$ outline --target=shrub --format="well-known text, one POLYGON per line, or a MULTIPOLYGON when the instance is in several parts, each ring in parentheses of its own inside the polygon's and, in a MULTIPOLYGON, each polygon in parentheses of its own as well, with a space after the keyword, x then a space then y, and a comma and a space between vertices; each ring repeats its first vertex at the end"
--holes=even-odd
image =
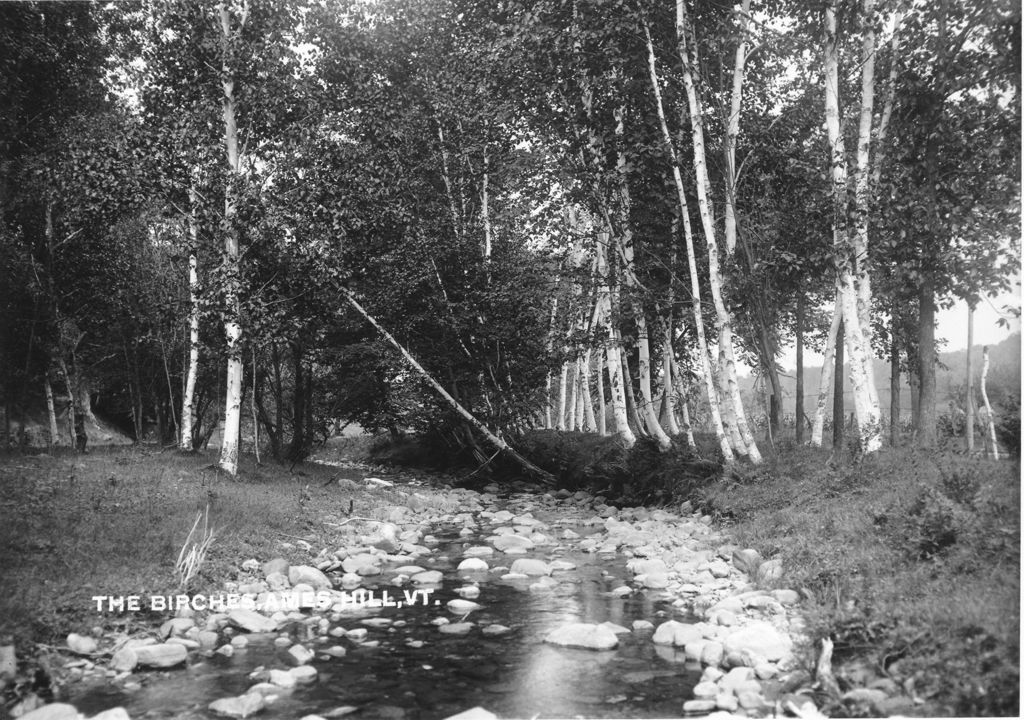
POLYGON ((1020 395, 1010 395, 1002 400, 997 414, 996 431, 998 441, 1008 453, 1015 457, 1020 457, 1021 430, 1020 425, 1020 395))

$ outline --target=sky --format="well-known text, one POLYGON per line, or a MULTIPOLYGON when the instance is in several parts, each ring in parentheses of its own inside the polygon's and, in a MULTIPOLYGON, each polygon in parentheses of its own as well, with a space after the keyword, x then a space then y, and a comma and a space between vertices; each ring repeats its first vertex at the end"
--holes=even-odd
MULTIPOLYGON (((999 326, 998 321, 1004 314, 1003 307, 1009 305, 1020 309, 1022 303, 1020 277, 1018 275, 1018 283, 1013 291, 982 301, 976 309, 974 320, 974 346, 989 345, 996 345, 1013 333, 1021 331, 1021 321, 1008 315, 1009 328, 999 326)), ((941 351, 953 351, 967 349, 968 308, 965 302, 959 302, 947 310, 940 310, 937 316, 936 338, 947 340, 941 351)), ((783 368, 793 372, 796 366, 795 355, 795 344, 784 348, 780 361, 783 368)), ((805 366, 821 366, 822 354, 805 349, 804 358, 805 366)))

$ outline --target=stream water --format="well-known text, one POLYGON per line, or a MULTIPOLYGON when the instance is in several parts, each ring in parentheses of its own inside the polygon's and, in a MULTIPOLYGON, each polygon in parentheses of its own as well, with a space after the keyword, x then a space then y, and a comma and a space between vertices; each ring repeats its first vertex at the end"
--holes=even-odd
MULTIPOLYGON (((433 586, 429 604, 417 603, 401 607, 359 608, 347 612, 338 624, 349 630, 365 626, 367 634, 363 641, 322 637, 314 623, 296 623, 273 635, 250 635, 248 647, 229 658, 216 654, 205 657, 194 652, 186 669, 136 673, 137 683, 82 685, 69 700, 86 715, 121 705, 134 717, 211 718, 210 701, 245 693, 256 681, 249 676, 255 669, 289 668, 285 651, 273 641, 285 632, 316 652, 317 682, 282 695, 259 717, 300 718, 311 713, 327 717, 440 719, 478 705, 502 717, 527 718, 677 717, 700 675, 700 664, 686 661, 682 650, 651 643, 650 630, 619 635, 619 644, 614 650, 598 651, 558 647, 542 642, 546 633, 569 622, 612 622, 630 629, 636 619, 658 623, 665 619, 694 620, 669 604, 671 598, 656 591, 635 592, 623 598, 609 592, 631 578, 622 555, 581 551, 577 542, 559 540, 556 546, 540 547, 524 555, 486 557, 492 571, 464 572, 456 569, 466 547, 483 545, 492 526, 482 517, 479 535, 458 535, 461 525, 435 526, 431 530, 439 542, 416 564, 445 573, 443 582, 433 586), (577 567, 553 573, 554 584, 542 589, 533 584, 538 578, 506 580, 492 566, 509 565, 518 557, 564 560, 577 567), (462 619, 444 607, 467 584, 479 585, 478 609, 465 618, 477 624, 468 635, 445 635, 433 621, 442 616, 454 623, 462 619), (492 623, 509 627, 509 633, 489 638, 479 630, 492 623), (344 645, 347 654, 339 658, 323 654, 329 645, 344 645), (377 617, 381 626, 363 623, 377 617)), ((552 536, 569 527, 583 539, 596 528, 576 524, 562 512, 533 506, 523 495, 507 504, 514 513, 531 507, 534 518, 548 524, 552 536)), ((364 587, 401 599, 409 586, 394 586, 395 565, 385 566, 382 574, 365 580, 364 587)))

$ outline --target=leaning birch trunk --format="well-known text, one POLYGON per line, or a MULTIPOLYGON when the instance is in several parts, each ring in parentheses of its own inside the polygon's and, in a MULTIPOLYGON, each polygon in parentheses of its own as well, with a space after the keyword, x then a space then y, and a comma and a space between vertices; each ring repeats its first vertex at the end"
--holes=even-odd
POLYGON ((555 484, 555 478, 523 457, 513 449, 501 438, 488 428, 460 404, 424 369, 405 347, 401 344, 370 315, 348 291, 342 291, 345 299, 394 347, 401 353, 410 366, 424 378, 454 410, 476 429, 500 452, 504 452, 526 470, 546 484, 555 484))
POLYGON ((861 447, 867 453, 876 452, 881 446, 880 412, 870 388, 874 374, 868 370, 871 364, 871 348, 866 346, 866 339, 858 311, 858 292, 855 276, 860 275, 860 268, 855 265, 855 257, 847 224, 847 179, 845 149, 839 122, 838 40, 836 30, 835 0, 831 0, 825 10, 826 26, 825 55, 825 115, 829 144, 834 206, 833 227, 836 261, 843 308, 843 321, 847 352, 850 358, 850 376, 857 415, 861 447))
POLYGON ((233 186, 241 176, 237 123, 235 115, 234 80, 233 69, 230 65, 228 47, 234 37, 238 36, 244 27, 248 11, 248 3, 244 2, 237 32, 232 33, 231 15, 225 3, 218 5, 223 35, 222 39, 223 57, 222 71, 224 135, 229 171, 226 185, 224 218, 225 236, 225 264, 228 276, 225 289, 225 332, 227 339, 227 372, 225 394, 225 415, 219 467, 232 476, 237 474, 238 466, 243 378, 244 371, 241 353, 242 328, 240 322, 240 304, 238 294, 238 276, 240 268, 239 239, 235 225, 236 207, 236 190, 233 186))
POLYGON ((821 447, 823 438, 823 431, 825 412, 832 383, 834 370, 834 356, 839 327, 843 318, 840 290, 837 288, 834 308, 823 356, 822 366, 814 418, 812 426, 811 445, 815 447, 821 447))
POLYGON ((731 404, 736 420, 737 427, 747 454, 752 463, 759 464, 762 459, 746 419, 738 384, 732 338, 732 321, 724 300, 716 234, 708 195, 710 184, 706 163, 701 103, 697 95, 692 73, 686 39, 688 22, 686 15, 685 0, 676 0, 676 17, 677 47, 682 66, 684 85, 688 101, 692 131, 694 164, 699 210, 706 239, 709 266, 708 273, 713 302, 716 312, 720 352, 722 359, 722 383, 723 401, 731 404))
POLYGON ((603 354, 599 352, 596 357, 597 373, 597 397, 598 401, 597 410, 597 431, 602 436, 607 435, 606 409, 604 395, 604 382, 605 366, 603 354))
POLYGON ((982 367, 980 379, 980 391, 985 407, 987 420, 989 439, 991 446, 992 458, 998 461, 999 455, 993 414, 987 393, 986 386, 987 374, 989 366, 989 356, 987 346, 984 346, 982 356, 982 367))
POLYGON ((75 418, 77 411, 76 383, 73 379, 68 369, 67 364, 62 356, 58 356, 58 365, 61 371, 68 394, 69 399, 68 414, 68 428, 71 448, 73 448, 77 446, 74 424, 75 418))
POLYGON ((701 359, 712 424, 725 462, 730 464, 734 459, 734 453, 723 424, 710 364, 701 307, 700 291, 693 240, 693 236, 679 163, 665 117, 659 80, 657 75, 655 55, 649 29, 645 23, 644 29, 647 42, 649 73, 666 151, 670 160, 680 208, 680 216, 682 220, 687 251, 688 266, 691 283, 691 302, 698 341, 698 353, 701 359))
POLYGON ((735 196, 737 176, 735 158, 735 151, 739 128, 746 49, 746 36, 750 5, 750 0, 743 0, 738 12, 739 34, 740 38, 735 52, 730 103, 730 112, 727 125, 725 148, 726 171, 725 176, 726 197, 725 202, 725 243, 727 256, 731 256, 734 251, 737 237, 735 196))
POLYGON ((636 438, 628 423, 622 365, 618 340, 613 321, 613 290, 609 284, 609 271, 607 257, 607 251, 610 235, 606 230, 597 233, 597 247, 599 290, 603 305, 601 317, 606 335, 605 356, 608 369, 613 415, 616 431, 628 448, 635 444, 636 438))
POLYGON ((44 375, 43 381, 44 385, 44 393, 47 407, 48 431, 49 444, 54 446, 59 444, 59 430, 57 424, 53 394, 51 382, 50 383, 49 370, 44 375))

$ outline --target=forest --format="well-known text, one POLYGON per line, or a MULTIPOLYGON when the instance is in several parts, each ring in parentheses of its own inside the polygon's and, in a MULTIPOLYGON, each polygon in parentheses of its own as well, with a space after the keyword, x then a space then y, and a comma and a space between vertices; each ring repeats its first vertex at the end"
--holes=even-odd
MULTIPOLYGON (((73 416, 103 417, 131 438, 189 450, 221 437, 219 467, 235 475, 241 446, 294 464, 348 422, 397 434, 430 432, 481 463, 537 428, 615 435, 627 448, 641 437, 665 450, 710 433, 718 460, 756 463, 783 434, 821 446, 835 377, 852 382, 853 408, 833 407, 859 453, 902 442, 928 448, 940 443, 935 324, 937 311, 960 299, 973 306, 1012 287, 1020 261, 1020 9, 1015 2, 679 2, 560 0, 494 2, 245 0, 241 2, 5 3, 2 12, 3 99, 0 115, 0 385, 8 446, 28 442, 18 423, 45 410, 43 444, 73 444, 73 416), (784 429, 779 355, 796 343, 796 418, 784 429), (825 355, 816 404, 804 406, 803 349, 825 355), (903 378, 914 391, 913 418, 878 403, 879 383, 898 389, 903 378), (764 397, 740 393, 737 368, 751 368, 764 397), (875 378, 873 358, 889 361, 891 378, 875 378)), ((962 402, 989 439, 984 403, 974 386, 962 402)))
POLYGON ((1021 9, 1019 0, 156 0, 33 2, 0 2, 0 620, 0 720, 123 720, 133 717, 265 717, 495 720, 499 717, 1019 716, 1020 708, 1020 529, 1021 9), (1012 296, 999 345, 974 313, 1012 296), (971 309, 956 338, 941 338, 939 318, 960 303, 971 309), (381 593, 411 603, 352 609, 347 592, 381 593), (328 604, 266 607, 266 599, 315 593, 328 604), (254 608, 211 607, 209 597, 253 597, 254 608))

